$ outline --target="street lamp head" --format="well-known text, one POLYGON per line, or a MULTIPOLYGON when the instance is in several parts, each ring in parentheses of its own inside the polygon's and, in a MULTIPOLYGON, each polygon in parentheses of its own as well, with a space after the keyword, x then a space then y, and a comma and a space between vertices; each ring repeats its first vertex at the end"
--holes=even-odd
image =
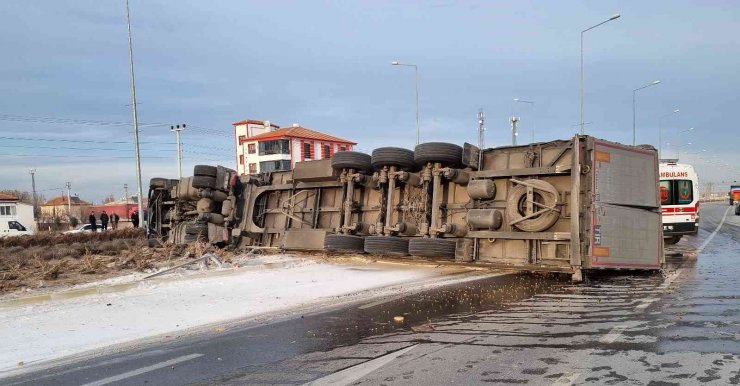
POLYGON ((399 62, 398 61, 394 61, 390 63, 393 65, 399 65, 399 62))
POLYGON ((521 99, 518 98, 513 98, 513 101, 517 102, 521 99))
POLYGON ((609 20, 612 21, 610 20, 614 20, 621 17, 622 16, 618 13, 616 14, 615 14, 612 16, 611 16, 609 20))
POLYGON ((654 81, 650 84, 655 85, 660 83, 660 80, 656 80, 654 81))
POLYGON ((678 113, 681 111, 678 109, 676 109, 672 112, 674 113, 678 113))
POLYGON ((688 131, 692 131, 695 129, 692 127, 688 129, 688 131))

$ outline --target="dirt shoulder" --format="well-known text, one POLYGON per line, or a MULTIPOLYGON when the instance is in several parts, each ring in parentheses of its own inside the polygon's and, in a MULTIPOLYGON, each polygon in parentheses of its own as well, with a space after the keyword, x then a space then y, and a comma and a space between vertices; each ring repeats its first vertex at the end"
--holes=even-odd
POLYGON ((0 238, 0 296, 7 298, 37 294, 66 288, 76 285, 98 281, 139 272, 148 272, 171 266, 188 260, 194 256, 199 256, 207 250, 206 245, 149 247, 143 230, 135 229, 120 230, 95 233, 61 234, 44 234, 6 238, 0 238))

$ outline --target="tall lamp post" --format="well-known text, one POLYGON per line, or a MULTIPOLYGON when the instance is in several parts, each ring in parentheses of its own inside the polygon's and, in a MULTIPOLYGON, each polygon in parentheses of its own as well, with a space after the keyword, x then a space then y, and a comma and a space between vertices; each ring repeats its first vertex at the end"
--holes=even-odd
POLYGON ((655 80, 655 81, 633 90, 633 98, 632 102, 633 112, 633 146, 637 145, 636 144, 636 92, 652 86, 658 85, 660 82, 659 80, 655 80))
MULTIPOLYGON (((528 104, 533 107, 531 108, 534 109, 535 102, 531 101, 525 100, 518 98, 514 98, 513 101, 517 103, 523 103, 528 104)), ((532 119, 533 124, 532 125, 532 142, 533 144, 535 140, 534 137, 534 133, 535 129, 534 124, 534 119, 532 119)))
MULTIPOLYGON (((687 132, 691 132, 695 129, 692 127, 691 128, 684 130, 678 132, 678 136, 679 144, 681 144, 681 134, 687 132)), ((677 159, 680 159, 680 148, 684 146, 689 146, 693 144, 690 142, 689 142, 685 145, 681 145, 677 147, 677 159)))
POLYGON ((580 42, 580 118, 581 134, 585 134, 584 127, 584 58, 583 49, 584 33, 608 22, 617 19, 622 15, 619 14, 615 14, 608 19, 581 31, 580 42))
MULTIPOLYGON (((676 159, 680 159, 680 149, 684 147, 686 147, 692 145, 691 141, 686 143, 687 144, 683 144, 681 140, 681 133, 691 132, 695 129, 692 126, 691 128, 684 130, 678 132, 678 136, 677 137, 678 141, 678 145, 676 147, 675 145, 676 153, 676 159)), ((667 141, 667 145, 671 145, 671 143, 667 141)))
POLYGON ((680 112, 679 108, 675 109, 671 112, 660 117, 659 120, 659 129, 658 150, 658 154, 659 158, 661 157, 662 153, 662 123, 664 119, 675 114, 680 112))
POLYGON ((395 66, 400 66, 413 67, 415 72, 416 107, 416 127, 417 133, 416 144, 418 145, 420 142, 420 124, 419 101, 419 85, 418 66, 415 64, 410 64, 402 63, 398 61, 393 61, 391 64, 395 66))
POLYGON ((128 0, 126 0, 126 12, 128 32, 129 63, 130 67, 130 76, 133 120, 134 130, 134 144, 136 169, 137 189, 138 197, 137 201, 138 213, 141 220, 139 224, 142 229, 145 225, 143 207, 143 195, 141 169, 141 164, 139 135, 138 118, 135 85, 134 68, 132 42, 129 4, 128 0))

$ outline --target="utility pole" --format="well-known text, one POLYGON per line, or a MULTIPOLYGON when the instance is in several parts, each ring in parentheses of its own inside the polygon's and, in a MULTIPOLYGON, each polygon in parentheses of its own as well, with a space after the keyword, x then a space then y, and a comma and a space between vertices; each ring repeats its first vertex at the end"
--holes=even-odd
POLYGON ((478 146, 480 150, 483 150, 485 146, 485 135, 484 118, 484 114, 482 108, 478 113, 478 146))
POLYGON ((66 185, 67 190, 68 208, 68 219, 71 219, 72 215, 71 208, 71 182, 66 182, 65 187, 66 185))
POLYGON ((143 210, 143 195, 141 171, 141 166, 139 140, 138 118, 135 85, 133 54, 129 5, 129 1, 126 0, 126 12, 128 32, 129 59, 130 69, 131 92, 132 102, 132 109, 134 129, 135 160, 138 198, 137 200, 138 212, 141 220, 139 224, 143 229, 146 225, 144 219, 145 218, 143 210))
POLYGON ((32 180, 32 184, 33 204, 33 208, 34 220, 38 223, 39 218, 38 201, 36 189, 35 178, 36 169, 29 169, 29 172, 31 176, 32 180))
POLYGON ((181 135, 181 131, 185 129, 186 125, 182 123, 182 128, 180 125, 172 126, 170 130, 176 134, 176 143, 177 159, 178 175, 178 179, 182 179, 182 156, 181 135))
POLYGON ((126 184, 123 185, 125 192, 125 202, 127 206, 129 198, 128 189, 128 185, 126 184))
POLYGON ((516 146, 517 144, 517 138, 518 134, 517 129, 517 124, 519 120, 519 118, 515 116, 512 116, 510 120, 512 129, 512 145, 516 146))

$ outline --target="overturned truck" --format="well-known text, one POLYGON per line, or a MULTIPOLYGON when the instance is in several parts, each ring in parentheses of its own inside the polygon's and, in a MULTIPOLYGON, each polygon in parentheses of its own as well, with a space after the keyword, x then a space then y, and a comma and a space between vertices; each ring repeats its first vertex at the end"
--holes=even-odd
POLYGON ((660 269, 664 262, 658 184, 658 159, 655 149, 649 146, 627 146, 584 135, 565 140, 488 149, 437 142, 418 144, 414 150, 392 147, 377 148, 369 155, 353 151, 338 152, 330 159, 296 163, 294 170, 242 176, 223 166, 195 165, 194 176, 175 180, 152 178, 149 194, 149 236, 177 244, 201 241, 224 247, 269 246, 290 250, 318 250, 463 262, 536 271, 552 271, 572 274, 575 281, 583 279, 583 271, 603 269, 660 269))

